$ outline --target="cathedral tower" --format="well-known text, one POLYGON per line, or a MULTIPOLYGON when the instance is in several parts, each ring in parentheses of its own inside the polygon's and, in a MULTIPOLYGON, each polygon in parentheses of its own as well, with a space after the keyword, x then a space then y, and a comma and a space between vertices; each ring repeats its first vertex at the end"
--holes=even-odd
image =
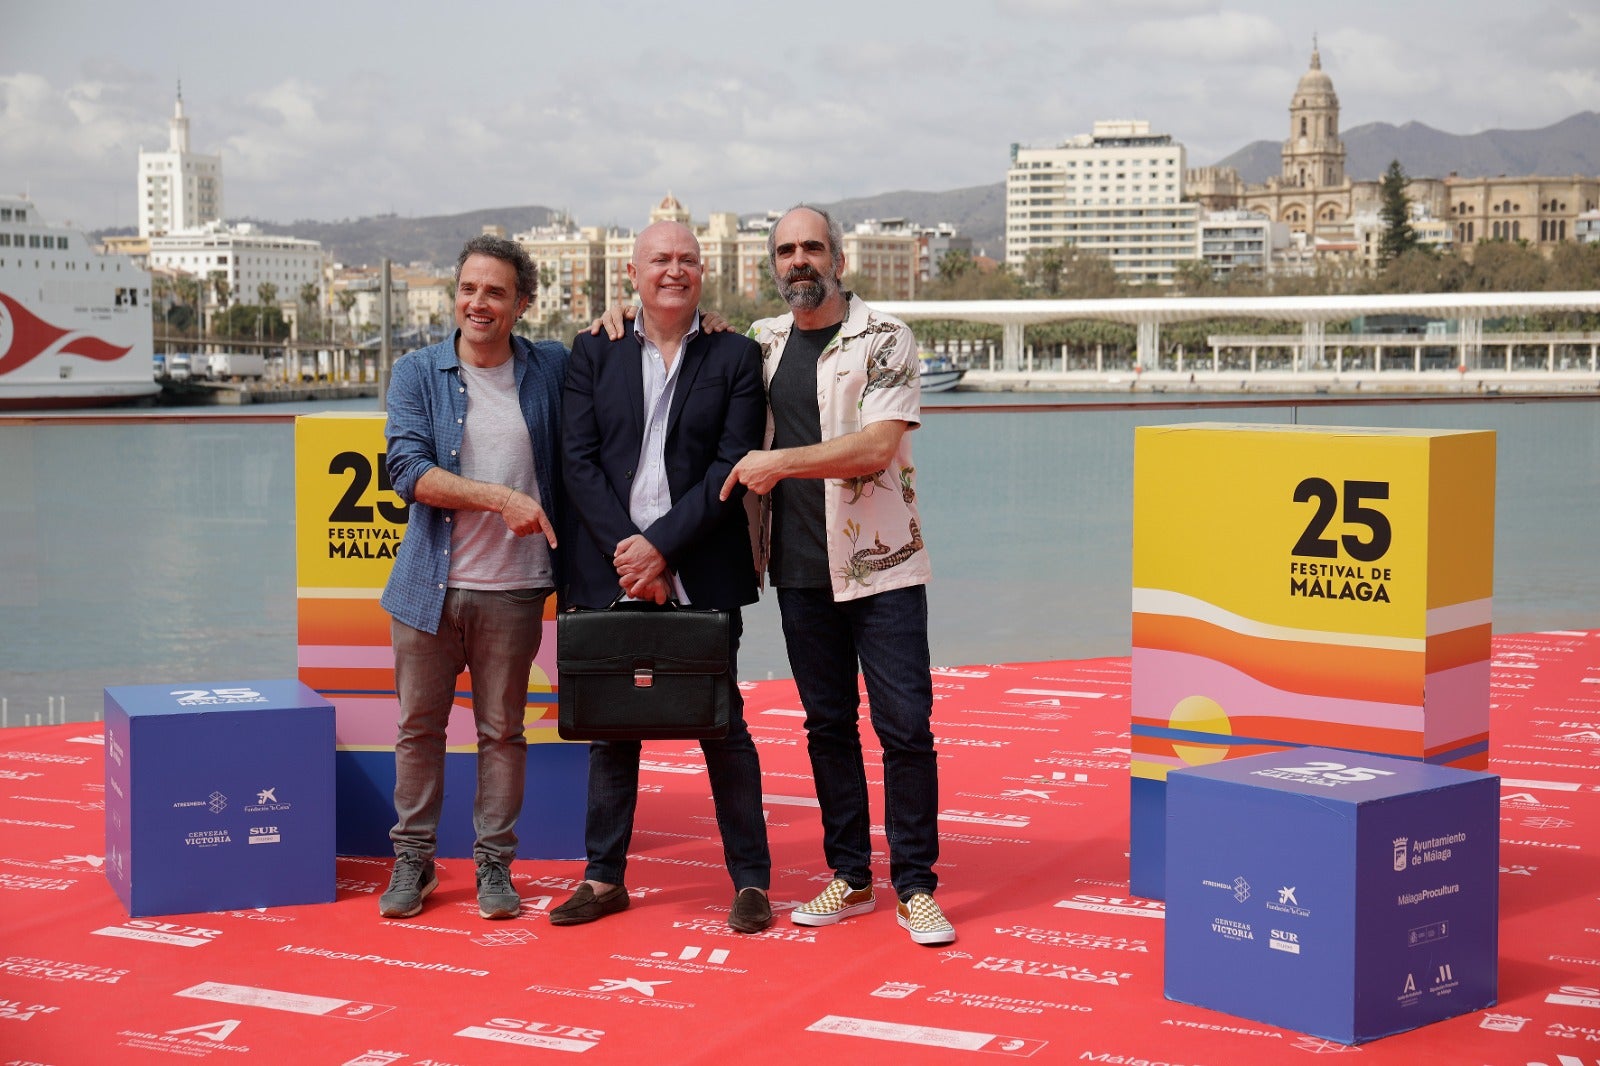
POLYGON ((1330 76, 1322 70, 1319 52, 1314 41, 1309 70, 1300 79, 1290 104, 1290 133, 1283 145, 1281 185, 1290 188, 1320 189, 1343 186, 1345 179, 1345 149, 1339 137, 1339 103, 1330 76))

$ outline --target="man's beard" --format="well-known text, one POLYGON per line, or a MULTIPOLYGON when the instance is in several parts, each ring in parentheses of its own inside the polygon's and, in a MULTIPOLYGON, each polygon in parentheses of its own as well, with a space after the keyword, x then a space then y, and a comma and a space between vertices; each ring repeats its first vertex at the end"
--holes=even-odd
POLYGON ((823 275, 808 265, 802 265, 794 268, 777 280, 778 293, 793 310, 815 310, 841 289, 838 279, 830 275, 823 275))

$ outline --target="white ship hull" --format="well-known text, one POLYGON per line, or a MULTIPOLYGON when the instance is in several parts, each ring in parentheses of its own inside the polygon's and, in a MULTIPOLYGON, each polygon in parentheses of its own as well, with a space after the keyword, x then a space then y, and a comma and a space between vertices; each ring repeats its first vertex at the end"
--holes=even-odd
POLYGON ((30 200, 0 196, 0 410, 94 406, 125 403, 153 397, 160 389, 153 377, 153 360, 150 275, 125 256, 100 255, 79 231, 42 224, 30 200))

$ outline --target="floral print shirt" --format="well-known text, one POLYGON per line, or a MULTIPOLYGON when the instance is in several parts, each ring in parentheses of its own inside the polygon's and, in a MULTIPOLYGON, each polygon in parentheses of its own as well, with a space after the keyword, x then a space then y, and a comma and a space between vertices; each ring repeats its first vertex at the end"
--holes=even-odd
MULTIPOLYGON (((824 496, 829 569, 835 602, 929 582, 932 573, 917 509, 910 431, 903 435, 889 467, 868 476, 825 480, 824 496)), ((886 419, 906 422, 910 430, 920 424, 920 363, 916 341, 908 325, 890 316, 873 310, 854 294, 848 294, 848 313, 837 334, 824 349, 818 361, 818 401, 823 441, 832 440, 886 419)), ((770 385, 794 326, 793 313, 754 322, 748 334, 762 346, 764 383, 770 385)), ((770 533, 770 501, 762 498, 755 545, 757 569, 765 570, 770 533)), ((774 425, 769 409, 765 446, 771 447, 774 425)))

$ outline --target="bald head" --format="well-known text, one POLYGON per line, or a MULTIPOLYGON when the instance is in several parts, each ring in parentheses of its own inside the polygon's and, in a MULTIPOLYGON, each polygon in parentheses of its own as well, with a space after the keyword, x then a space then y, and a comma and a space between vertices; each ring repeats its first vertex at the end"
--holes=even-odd
POLYGON ((633 257, 628 266, 628 273, 648 318, 663 322, 692 315, 699 303, 703 279, 703 267, 698 239, 688 227, 673 221, 661 221, 652 224, 639 233, 635 241, 633 257))
POLYGON ((696 261, 698 261, 700 248, 698 240, 691 229, 680 222, 663 220, 651 224, 641 231, 635 239, 632 262, 638 266, 647 260, 648 256, 661 248, 692 248, 696 261))

